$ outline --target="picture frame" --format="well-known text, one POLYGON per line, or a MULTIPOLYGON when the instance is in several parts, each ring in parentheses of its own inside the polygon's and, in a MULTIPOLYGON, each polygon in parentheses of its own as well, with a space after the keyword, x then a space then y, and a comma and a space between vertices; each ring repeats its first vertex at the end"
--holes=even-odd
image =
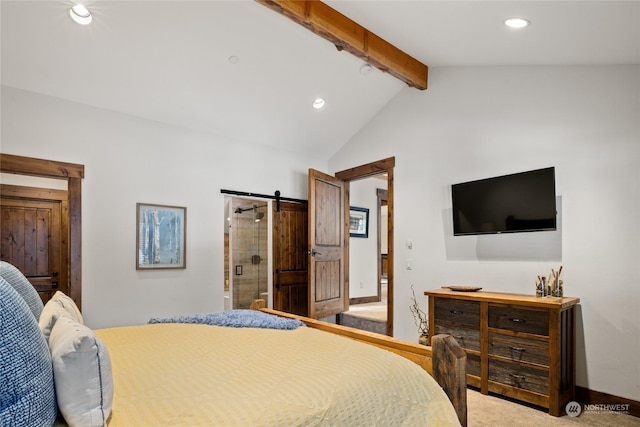
POLYGON ((136 270, 165 269, 186 269, 186 207, 141 203, 136 204, 136 270))
POLYGON ((349 214, 349 223, 350 237, 364 238, 368 238, 369 218, 369 208, 364 208, 351 206, 349 214))

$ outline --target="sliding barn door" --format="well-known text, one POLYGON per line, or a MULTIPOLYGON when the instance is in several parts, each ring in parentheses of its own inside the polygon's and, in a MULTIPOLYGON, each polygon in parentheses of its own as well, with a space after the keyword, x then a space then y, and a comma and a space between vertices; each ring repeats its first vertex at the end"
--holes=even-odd
POLYGON ((308 205, 305 203, 273 202, 273 268, 274 272, 273 283, 273 309, 303 316, 309 316, 308 301, 308 259, 307 255, 308 243, 308 205))
POLYGON ((310 168, 309 173, 309 248, 308 252, 309 286, 309 316, 313 318, 322 318, 340 313, 348 310, 349 305, 348 292, 348 257, 344 255, 348 252, 348 184, 337 178, 310 168))

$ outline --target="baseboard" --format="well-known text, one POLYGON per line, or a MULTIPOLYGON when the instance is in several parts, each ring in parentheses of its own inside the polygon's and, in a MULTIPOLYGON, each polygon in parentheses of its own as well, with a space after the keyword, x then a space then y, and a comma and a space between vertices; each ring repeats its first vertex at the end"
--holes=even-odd
POLYGON ((584 405, 598 405, 593 410, 606 410, 612 408, 609 410, 623 411, 626 409, 628 414, 640 418, 640 402, 633 400, 616 396, 609 394, 588 389, 580 386, 576 386, 576 401, 584 405), (611 405, 608 408, 607 405, 611 405))
POLYGON ((380 302, 382 297, 378 296, 371 296, 367 297, 349 298, 349 304, 351 305, 355 305, 367 303, 380 302))

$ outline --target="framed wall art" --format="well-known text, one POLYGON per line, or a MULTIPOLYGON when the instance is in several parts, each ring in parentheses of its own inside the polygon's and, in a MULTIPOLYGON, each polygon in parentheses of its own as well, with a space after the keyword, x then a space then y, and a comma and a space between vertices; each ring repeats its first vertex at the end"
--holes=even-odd
POLYGON ((363 208, 350 206, 350 210, 349 219, 349 223, 350 237, 368 238, 369 210, 368 208, 363 208))
POLYGON ((183 207, 137 203, 137 235, 136 239, 137 245, 136 270, 163 269, 186 269, 186 207, 183 207))

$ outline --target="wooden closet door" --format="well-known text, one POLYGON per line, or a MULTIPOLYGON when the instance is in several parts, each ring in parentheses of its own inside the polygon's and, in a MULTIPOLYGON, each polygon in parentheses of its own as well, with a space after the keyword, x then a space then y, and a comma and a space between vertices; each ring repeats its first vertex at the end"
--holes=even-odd
POLYGON ((65 225, 63 221, 63 211, 66 207, 66 202, 62 200, 30 200, 12 197, 6 197, 4 190, 0 205, 0 227, 2 238, 0 244, 0 259, 16 266, 27 278, 37 290, 45 304, 56 291, 60 290, 68 294, 68 278, 66 253, 63 249, 68 239, 65 225))

